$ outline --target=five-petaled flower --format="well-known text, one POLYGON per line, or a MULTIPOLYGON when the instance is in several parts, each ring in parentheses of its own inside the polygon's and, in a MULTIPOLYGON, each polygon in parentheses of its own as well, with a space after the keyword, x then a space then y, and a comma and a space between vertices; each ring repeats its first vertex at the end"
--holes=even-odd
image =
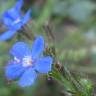
POLYGON ((52 64, 53 60, 51 56, 47 56, 43 57, 43 55, 39 55, 44 51, 44 40, 42 36, 38 36, 34 42, 33 41, 32 51, 30 51, 27 45, 28 44, 26 44, 23 42, 18 42, 14 45, 13 46, 11 50, 10 49, 10 53, 13 57, 13 60, 9 62, 9 63, 6 67, 6 71, 5 73, 7 78, 10 79, 15 79, 20 77, 20 79, 18 83, 21 87, 29 86, 32 85, 37 77, 38 74, 36 73, 37 71, 41 73, 49 73, 47 72, 51 71, 52 64))
POLYGON ((30 17, 31 9, 28 10, 24 16, 23 16, 21 12, 21 8, 24 2, 22 1, 24 0, 19 0, 15 6, 15 7, 12 8, 7 11, 3 14, 3 16, 2 20, 4 24, 8 29, 8 30, 0 35, 0 41, 8 40, 9 39, 13 36, 14 36, 15 33, 25 24, 29 21, 30 17))

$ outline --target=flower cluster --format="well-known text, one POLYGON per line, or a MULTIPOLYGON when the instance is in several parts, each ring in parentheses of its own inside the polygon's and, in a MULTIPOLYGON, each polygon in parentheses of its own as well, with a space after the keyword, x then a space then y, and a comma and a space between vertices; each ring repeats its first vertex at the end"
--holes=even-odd
POLYGON ((24 3, 23 0, 19 0, 15 6, 15 7, 12 8, 7 11, 3 14, 2 20, 5 26, 8 27, 8 30, 0 35, 0 41, 8 40, 9 39, 14 36, 16 32, 20 29, 21 29, 21 27, 27 23, 29 21, 30 17, 31 9, 28 10, 25 14, 26 15, 22 15, 21 10, 23 3, 24 3))
MULTIPOLYGON (((9 61, 9 62, 5 69, 7 70, 5 70, 5 74, 7 78, 8 79, 12 80, 16 79, 19 79, 18 84, 22 87, 29 86, 33 84, 38 75, 37 73, 39 72, 40 73, 44 73, 42 74, 46 73, 46 74, 50 71, 51 71, 52 64, 53 60, 51 56, 47 56, 43 57, 43 54, 41 54, 44 50, 44 38, 41 36, 37 36, 34 42, 33 43, 32 50, 30 50, 30 49, 26 43, 18 41, 17 43, 13 45, 12 49, 10 51, 10 55, 14 56, 13 57, 13 59, 9 61)), ((8 40, 9 39, 14 36, 17 31, 21 29, 22 25, 23 26, 29 21, 30 17, 31 9, 27 9, 29 10, 24 14, 26 15, 22 15, 21 12, 21 8, 24 2, 22 1, 24 0, 19 0, 15 6, 15 7, 12 8, 7 11, 3 14, 3 18, 2 18, 4 25, 6 25, 8 29, 7 31, 0 35, 0 41, 8 40)))
POLYGON ((51 56, 42 57, 42 54, 40 59, 40 55, 44 50, 44 40, 42 36, 38 36, 40 37, 37 37, 35 41, 33 42, 32 51, 30 51, 27 45, 28 44, 26 44, 23 42, 18 42, 14 45, 10 51, 10 53, 13 57, 14 58, 13 60, 9 62, 8 66, 6 68, 6 77, 10 79, 15 79, 20 77, 20 79, 18 83, 21 87, 29 86, 32 85, 37 77, 37 75, 36 71, 40 72, 41 73, 49 73, 47 72, 51 71, 51 69, 52 61, 53 61, 51 56))

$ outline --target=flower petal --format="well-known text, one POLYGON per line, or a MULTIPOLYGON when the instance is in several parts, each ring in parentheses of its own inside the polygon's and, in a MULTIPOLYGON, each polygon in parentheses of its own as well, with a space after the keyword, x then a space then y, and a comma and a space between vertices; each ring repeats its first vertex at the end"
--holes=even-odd
POLYGON ((21 29, 22 25, 22 23, 20 22, 16 24, 15 24, 12 26, 11 27, 12 29, 17 31, 21 29))
POLYGON ((9 64, 6 68, 5 74, 8 79, 15 79, 19 77, 24 71, 24 66, 23 68, 21 64, 16 64, 15 62, 11 62, 11 64, 9 64))
POLYGON ((10 50, 10 54, 19 59, 21 59, 25 56, 30 56, 31 53, 29 49, 27 44, 23 42, 17 42, 17 43, 13 45, 12 49, 10 50))
POLYGON ((25 73, 24 73, 19 81, 19 85, 22 87, 24 87, 29 86, 33 84, 37 76, 36 72, 31 68, 30 68, 28 69, 27 69, 25 73))
POLYGON ((0 41, 4 41, 9 39, 14 36, 14 34, 17 32, 14 30, 9 30, 5 32, 0 35, 0 41))
POLYGON ((37 70, 41 73, 49 73, 47 72, 51 71, 52 64, 53 60, 52 57, 48 56, 37 60, 35 64, 37 65, 35 66, 36 70, 37 70))
POLYGON ((24 0, 19 0, 16 5, 15 8, 19 11, 21 8, 24 2, 22 1, 24 0))
POLYGON ((29 9, 26 13, 22 21, 24 23, 22 24, 26 24, 29 20, 31 15, 31 9, 29 9))
POLYGON ((35 41, 33 42, 32 51, 32 57, 33 59, 37 58, 40 54, 41 53, 44 51, 44 40, 42 36, 38 36, 40 37, 37 37, 35 41))
POLYGON ((10 9, 6 12, 4 13, 3 17, 3 21, 6 26, 11 27, 13 25, 14 21, 17 21, 15 20, 20 19, 21 15, 19 11, 16 10, 18 9, 12 8, 10 9))

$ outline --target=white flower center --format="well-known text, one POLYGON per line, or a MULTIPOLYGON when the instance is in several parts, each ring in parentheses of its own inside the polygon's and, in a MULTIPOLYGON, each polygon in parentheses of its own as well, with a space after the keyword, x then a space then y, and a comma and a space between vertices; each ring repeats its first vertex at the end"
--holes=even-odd
POLYGON ((16 57, 14 57, 14 60, 18 63, 20 63, 20 60, 16 57))
POLYGON ((22 20, 19 18, 17 19, 13 22, 13 25, 18 23, 22 20))
POLYGON ((23 66, 25 67, 32 66, 32 60, 31 56, 25 56, 22 61, 23 66))

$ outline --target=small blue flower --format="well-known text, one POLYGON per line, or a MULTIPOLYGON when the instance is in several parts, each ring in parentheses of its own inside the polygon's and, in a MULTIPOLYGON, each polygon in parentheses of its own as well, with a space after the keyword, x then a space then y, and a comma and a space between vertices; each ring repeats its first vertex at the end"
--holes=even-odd
POLYGON ((14 59, 11 61, 9 63, 6 68, 6 72, 5 73, 7 78, 10 79, 15 79, 20 77, 20 79, 18 83, 21 87, 29 86, 32 85, 37 77, 37 75, 36 70, 41 73, 49 73, 47 72, 51 71, 52 64, 53 60, 51 56, 48 56, 42 57, 42 54, 40 59, 40 55, 44 50, 44 40, 42 36, 38 36, 40 37, 37 37, 35 41, 33 42, 32 51, 29 50, 28 45, 23 42, 18 42, 14 45, 10 51, 10 53, 13 57, 14 59))
POLYGON ((14 36, 15 33, 25 24, 29 21, 30 17, 31 9, 28 10, 24 16, 22 16, 21 12, 21 8, 23 4, 23 0, 19 0, 15 6, 15 7, 12 8, 5 12, 3 15, 2 21, 4 22, 5 26, 9 27, 8 28, 8 30, 2 34, 0 36, 0 41, 4 41, 9 39, 14 36))

